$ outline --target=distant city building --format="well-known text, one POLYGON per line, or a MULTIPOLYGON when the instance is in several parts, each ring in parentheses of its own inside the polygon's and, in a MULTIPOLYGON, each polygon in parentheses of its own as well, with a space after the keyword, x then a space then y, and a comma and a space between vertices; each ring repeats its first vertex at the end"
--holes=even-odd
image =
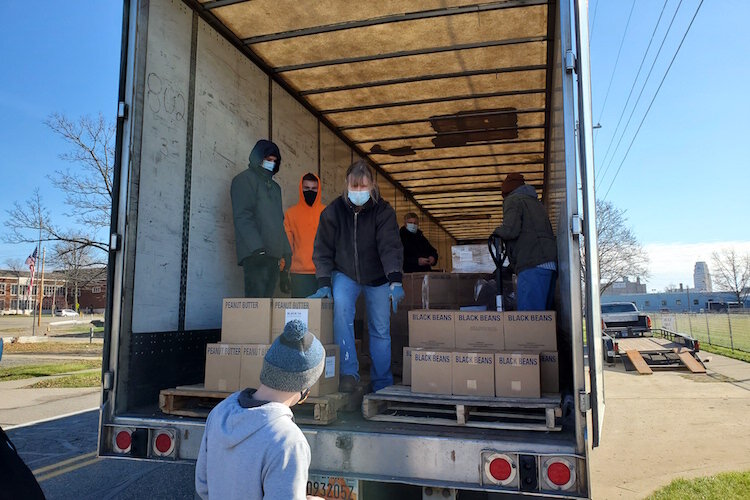
POLYGON ((706 262, 700 261, 696 263, 694 269, 694 287, 697 292, 712 292, 712 285, 711 281, 710 272, 706 262))
POLYGON ((641 283, 640 277, 637 277, 635 282, 632 282, 625 276, 622 281, 616 281, 606 290, 601 294, 604 296, 617 296, 625 294, 629 294, 646 293, 647 291, 646 283, 641 283))

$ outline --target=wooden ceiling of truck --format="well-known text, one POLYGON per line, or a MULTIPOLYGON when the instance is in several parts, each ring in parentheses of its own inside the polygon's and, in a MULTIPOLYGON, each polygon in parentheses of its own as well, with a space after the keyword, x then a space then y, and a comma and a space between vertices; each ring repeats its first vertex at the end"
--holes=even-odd
POLYGON ((501 182, 509 172, 520 172, 544 196, 545 180, 549 65, 548 0, 465 1, 461 0, 382 0, 378 1, 320 0, 311 3, 294 0, 188 0, 211 24, 219 27, 281 83, 383 172, 457 240, 484 240, 502 216, 501 182))

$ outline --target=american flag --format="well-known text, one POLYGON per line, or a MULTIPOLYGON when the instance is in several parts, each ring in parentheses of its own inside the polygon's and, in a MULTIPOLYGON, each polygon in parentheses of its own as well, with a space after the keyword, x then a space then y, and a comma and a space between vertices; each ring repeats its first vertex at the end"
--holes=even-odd
POLYGON ((37 252, 38 248, 36 246, 33 252, 26 260, 25 263, 30 269, 30 283, 28 289, 28 295, 31 295, 33 285, 34 273, 34 269, 37 257, 37 252))

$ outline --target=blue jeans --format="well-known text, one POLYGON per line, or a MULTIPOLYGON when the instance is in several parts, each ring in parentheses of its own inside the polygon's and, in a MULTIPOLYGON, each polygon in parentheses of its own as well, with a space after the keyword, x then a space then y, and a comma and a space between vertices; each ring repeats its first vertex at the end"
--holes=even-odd
POLYGON ((520 311, 533 311, 552 310, 554 305, 554 294, 557 272, 551 270, 535 267, 519 272, 517 279, 517 309, 520 311))
POLYGON ((354 323, 357 297, 364 291, 369 331, 369 348, 371 359, 371 382, 375 391, 393 384, 393 377, 391 371, 390 306, 389 285, 373 286, 361 285, 341 272, 333 271, 332 276, 332 290, 334 302, 334 338, 340 349, 341 362, 340 367, 340 376, 349 375, 359 380, 359 367, 354 340, 354 323))

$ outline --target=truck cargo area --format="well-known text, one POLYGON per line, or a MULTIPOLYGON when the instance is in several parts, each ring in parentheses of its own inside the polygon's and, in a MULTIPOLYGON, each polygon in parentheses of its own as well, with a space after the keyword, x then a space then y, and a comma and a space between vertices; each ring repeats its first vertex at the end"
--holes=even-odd
MULTIPOLYGON (((555 432, 489 429, 364 420, 361 411, 345 411, 330 425, 302 426, 311 446, 313 471, 370 480, 488 491, 519 492, 564 498, 588 496, 588 446, 598 444, 603 408, 597 259, 587 259, 585 291, 581 284, 582 233, 593 230, 593 179, 585 158, 591 132, 587 83, 578 80, 589 71, 585 8, 570 0, 395 0, 387 2, 260 0, 131 0, 125 2, 117 160, 108 289, 112 291, 106 317, 100 455, 118 456, 112 444, 122 428, 147 440, 164 428, 179 443, 167 458, 138 447, 132 458, 196 460, 205 419, 162 414, 158 405, 160 390, 203 382, 206 344, 220 341, 222 298, 243 296, 243 272, 237 264, 229 187, 233 177, 246 168, 248 153, 257 139, 271 139, 279 145, 283 159, 277 176, 285 210, 298 201, 298 180, 309 170, 320 177, 323 202, 330 203, 345 190, 344 172, 353 161, 364 158, 375 168, 381 197, 394 207, 400 223, 409 211, 418 214, 422 231, 439 252, 438 268, 450 273, 452 245, 482 243, 503 220, 502 181, 510 173, 522 173, 547 208, 559 246, 556 308, 561 404, 555 432), (525 462, 529 481, 493 482, 486 467, 499 454, 525 462), (573 472, 564 487, 543 482, 545 466, 552 458, 564 460, 573 472), (584 321, 593 360, 590 372, 584 366, 584 321)), ((586 242, 588 255, 596 255, 595 242, 586 242)))

